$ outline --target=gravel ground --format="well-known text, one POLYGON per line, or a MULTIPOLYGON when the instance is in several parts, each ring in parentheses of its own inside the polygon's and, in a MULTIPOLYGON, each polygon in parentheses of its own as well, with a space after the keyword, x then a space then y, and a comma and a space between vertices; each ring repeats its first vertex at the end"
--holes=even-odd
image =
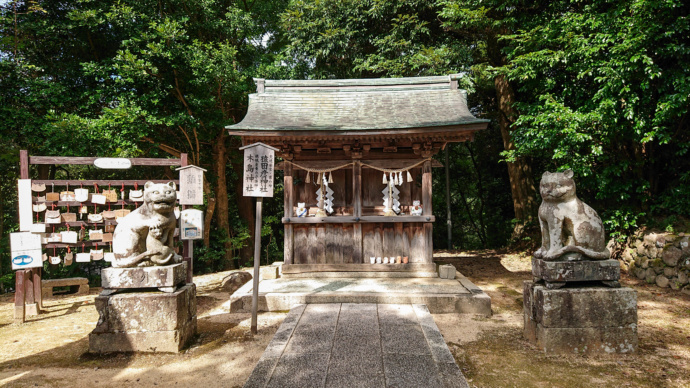
MULTIPOLYGON (((531 278, 529 257, 492 251, 470 252, 439 252, 435 256, 439 263, 451 263, 491 296, 494 314, 490 319, 452 314, 434 314, 434 319, 471 386, 480 387, 582 387, 605 386, 656 387, 690 387, 690 296, 652 286, 626 276, 622 282, 638 291, 639 317, 639 348, 637 354, 617 356, 548 356, 529 345, 522 337, 522 282, 531 278)), ((188 387, 212 384, 227 387, 242 386, 284 317, 286 312, 259 314, 259 335, 249 336, 249 314, 228 314, 228 293, 220 290, 220 282, 230 271, 195 277, 198 290, 198 335, 190 348, 180 354, 125 354, 98 356, 88 354, 88 333, 93 329, 98 317, 92 302, 100 290, 94 288, 89 295, 74 297, 62 296, 44 301, 46 312, 22 325, 13 324, 13 295, 0 295, 0 386, 81 387, 163 386, 188 387)))

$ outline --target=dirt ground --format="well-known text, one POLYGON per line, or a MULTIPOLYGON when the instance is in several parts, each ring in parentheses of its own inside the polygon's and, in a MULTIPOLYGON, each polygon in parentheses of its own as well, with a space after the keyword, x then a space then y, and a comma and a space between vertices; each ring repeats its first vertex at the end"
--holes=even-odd
MULTIPOLYGON (((438 252, 435 256, 439 263, 451 263, 491 296, 493 315, 490 319, 452 314, 435 314, 434 318, 471 387, 591 387, 595 386, 630 387, 690 387, 690 296, 650 286, 638 280, 624 277, 622 283, 638 291, 639 345, 637 354, 608 356, 546 355, 529 345, 522 337, 522 281, 530 279, 530 260, 528 256, 487 252, 438 252)), ((179 354, 138 354, 92 355, 88 353, 88 334, 95 326, 98 317, 92 301, 100 290, 94 288, 89 295, 76 297, 62 296, 44 301, 44 313, 22 325, 13 324, 13 295, 0 295, 0 386, 25 387, 85 387, 160 386, 185 387, 210 385, 227 387, 242 386, 284 317, 285 313, 262 313, 259 317, 259 335, 249 336, 249 314, 228 314, 228 293, 219 291, 220 280, 230 272, 194 277, 198 288, 198 335, 190 348, 179 354)))

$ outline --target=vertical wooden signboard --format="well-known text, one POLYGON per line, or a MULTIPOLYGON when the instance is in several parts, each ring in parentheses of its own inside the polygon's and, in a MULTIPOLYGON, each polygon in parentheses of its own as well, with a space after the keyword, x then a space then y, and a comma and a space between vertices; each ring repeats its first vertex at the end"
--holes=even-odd
POLYGON ((275 160, 274 156, 277 149, 259 142, 239 148, 244 151, 243 191, 243 196, 257 197, 256 206, 256 220, 255 233, 253 285, 252 310, 251 330, 252 334, 257 334, 257 328, 258 291, 259 281, 260 251, 261 234, 262 208, 262 202, 264 197, 273 197, 274 162, 275 160))

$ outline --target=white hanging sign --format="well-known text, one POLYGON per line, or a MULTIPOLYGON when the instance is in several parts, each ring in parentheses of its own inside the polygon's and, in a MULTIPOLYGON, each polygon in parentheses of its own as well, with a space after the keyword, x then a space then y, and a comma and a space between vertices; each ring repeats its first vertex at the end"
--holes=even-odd
POLYGON ((31 180, 29 179, 18 179, 18 186, 19 228, 20 231, 30 231, 33 223, 32 203, 31 180))
POLYGON ((95 159, 93 163, 95 167, 103 169, 129 169, 132 165, 130 160, 126 158, 99 158, 95 159))
POLYGON ((180 205, 203 205, 203 182, 205 169, 193 165, 189 165, 177 169, 180 174, 180 185, 178 198, 180 205))
POLYGON ((275 160, 274 155, 277 149, 259 142, 251 145, 239 148, 244 151, 243 195, 254 197, 273 197, 274 164, 275 160))
POLYGON ((14 270, 18 270, 30 268, 43 268, 41 242, 41 235, 28 232, 10 233, 11 256, 12 268, 14 270))
POLYGON ((180 238, 183 240, 194 240, 203 238, 204 219, 202 210, 192 209, 186 209, 181 212, 180 221, 180 238))

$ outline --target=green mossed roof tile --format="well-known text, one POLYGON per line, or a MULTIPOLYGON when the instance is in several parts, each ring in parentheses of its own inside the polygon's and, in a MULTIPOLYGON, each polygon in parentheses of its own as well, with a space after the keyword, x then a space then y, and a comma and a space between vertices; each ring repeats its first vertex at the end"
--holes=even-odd
POLYGON ((490 120, 477 119, 468 110, 465 91, 456 88, 458 75, 449 76, 395 78, 381 79, 315 80, 272 80, 256 79, 257 93, 250 95, 247 114, 240 123, 225 127, 233 134, 244 134, 248 131, 259 133, 263 131, 346 131, 418 128, 484 123, 490 120))

